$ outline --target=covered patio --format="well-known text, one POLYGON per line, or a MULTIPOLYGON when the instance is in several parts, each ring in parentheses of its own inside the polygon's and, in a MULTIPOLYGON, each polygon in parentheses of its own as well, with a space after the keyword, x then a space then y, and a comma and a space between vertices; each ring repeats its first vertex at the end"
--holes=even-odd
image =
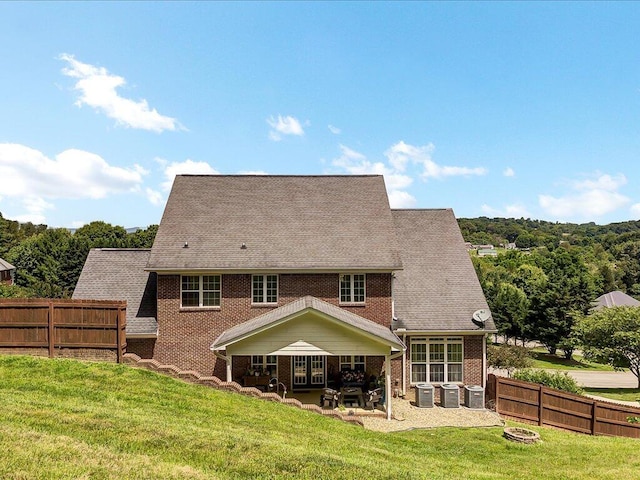
POLYGON ((358 392, 341 391, 342 395, 352 393, 350 407, 339 401, 334 408, 355 409, 365 411, 367 405, 357 397, 361 394, 363 401, 372 376, 384 389, 385 414, 389 420, 392 415, 391 380, 391 359, 401 355, 405 348, 404 344, 390 329, 315 297, 306 296, 227 330, 218 337, 211 346, 211 350, 226 363, 226 381, 242 380, 245 385, 249 373, 265 379, 262 381, 275 387, 271 391, 287 389, 287 398, 297 398, 305 403, 320 404, 323 389, 329 387, 339 390, 347 385, 336 383, 336 374, 340 373, 344 358, 367 358, 362 371, 365 377, 358 392))

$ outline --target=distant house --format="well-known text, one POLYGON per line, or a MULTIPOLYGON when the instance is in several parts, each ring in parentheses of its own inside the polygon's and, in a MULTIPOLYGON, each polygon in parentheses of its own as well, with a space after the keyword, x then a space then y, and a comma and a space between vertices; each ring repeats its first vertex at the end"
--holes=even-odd
POLYGON ((597 310, 603 308, 621 306, 631 306, 633 307, 640 306, 640 302, 632 297, 620 291, 614 291, 602 295, 595 300, 594 310, 597 310))
POLYGON ((0 283, 8 285, 13 285, 15 277, 15 272, 16 268, 0 257, 0 283))
POLYGON ((492 248, 481 248, 477 250, 477 253, 479 257, 492 256, 497 256, 498 254, 496 250, 492 248))
POLYGON ((427 382, 438 385, 446 383, 484 385, 486 370, 486 334, 496 332, 492 318, 476 323, 473 313, 488 307, 452 209, 391 210, 382 176, 270 176, 178 175, 175 180, 151 250, 93 249, 88 257, 74 293, 73 298, 127 300, 127 350, 147 358, 254 386, 256 382, 249 372, 277 378, 292 393, 335 385, 344 372, 356 372, 384 379, 389 403, 392 391, 412 395, 414 385, 427 382))

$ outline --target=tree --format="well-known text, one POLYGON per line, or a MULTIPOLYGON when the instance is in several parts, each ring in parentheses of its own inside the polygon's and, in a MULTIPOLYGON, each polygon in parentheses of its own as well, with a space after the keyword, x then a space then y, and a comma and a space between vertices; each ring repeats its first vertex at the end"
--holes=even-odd
POLYGON ((640 307, 611 307, 598 310, 579 319, 574 329, 575 337, 583 349, 585 358, 602 363, 606 363, 617 369, 628 368, 638 379, 638 388, 640 388, 640 307))
POLYGON ((529 309, 529 303, 527 297, 523 291, 515 285, 508 283, 502 283, 499 287, 496 295, 491 303, 490 307, 493 317, 500 332, 508 338, 510 337, 519 338, 524 342, 526 337, 525 322, 529 309))
POLYGON ((518 369, 531 367, 533 361, 527 348, 513 345, 504 344, 499 346, 493 345, 488 346, 487 351, 487 364, 493 368, 506 370, 510 377, 514 369, 518 369))

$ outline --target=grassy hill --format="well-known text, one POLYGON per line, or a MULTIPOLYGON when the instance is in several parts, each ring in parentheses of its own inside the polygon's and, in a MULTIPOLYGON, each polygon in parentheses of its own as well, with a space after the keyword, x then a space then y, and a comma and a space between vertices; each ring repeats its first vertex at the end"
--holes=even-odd
POLYGON ((533 446, 514 444, 502 438, 502 428, 416 430, 391 434, 383 434, 290 407, 186 383, 148 371, 119 365, 60 360, 0 356, 0 478, 7 479, 148 479, 324 478, 347 479, 532 479, 640 479, 640 442, 632 439, 592 437, 539 428, 543 442, 533 446))

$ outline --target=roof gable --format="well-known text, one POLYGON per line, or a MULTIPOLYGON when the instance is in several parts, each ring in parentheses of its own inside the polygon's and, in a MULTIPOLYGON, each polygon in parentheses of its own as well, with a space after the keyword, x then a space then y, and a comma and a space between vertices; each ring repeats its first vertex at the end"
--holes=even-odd
POLYGON ((383 176, 266 176, 178 175, 175 180, 153 246, 147 268, 153 271, 216 270, 320 270, 353 269, 389 271, 402 268, 383 176))
MULTIPOLYGON (((394 327, 417 331, 477 331, 480 327, 472 322, 473 314, 478 309, 489 309, 452 209, 425 209, 423 210, 392 210, 404 267, 402 271, 397 272, 393 287, 396 322, 394 327)), ((490 319, 485 323, 485 330, 495 330, 494 320, 490 319)))
POLYGON ((295 318, 307 311, 312 310, 321 314, 344 326, 356 331, 360 334, 375 339, 380 342, 389 345, 393 350, 400 351, 405 348, 398 337, 389 329, 372 321, 312 296, 306 296, 280 307, 272 310, 236 326, 229 328, 218 337, 211 346, 211 350, 221 350, 234 343, 279 325, 295 318))
POLYGON ((77 299, 108 300, 127 300, 126 316, 127 322, 126 333, 130 336, 157 335, 156 306, 156 274, 144 271, 150 253, 150 249, 106 249, 91 249, 84 265, 73 294, 72 298, 77 299))
POLYGON ((0 259, 0 271, 6 271, 15 270, 15 267, 6 261, 1 258, 0 259))
POLYGON ((596 299, 594 309, 598 309, 606 307, 625 306, 631 306, 633 307, 640 306, 640 302, 634 298, 620 291, 614 291, 602 295, 596 299))

